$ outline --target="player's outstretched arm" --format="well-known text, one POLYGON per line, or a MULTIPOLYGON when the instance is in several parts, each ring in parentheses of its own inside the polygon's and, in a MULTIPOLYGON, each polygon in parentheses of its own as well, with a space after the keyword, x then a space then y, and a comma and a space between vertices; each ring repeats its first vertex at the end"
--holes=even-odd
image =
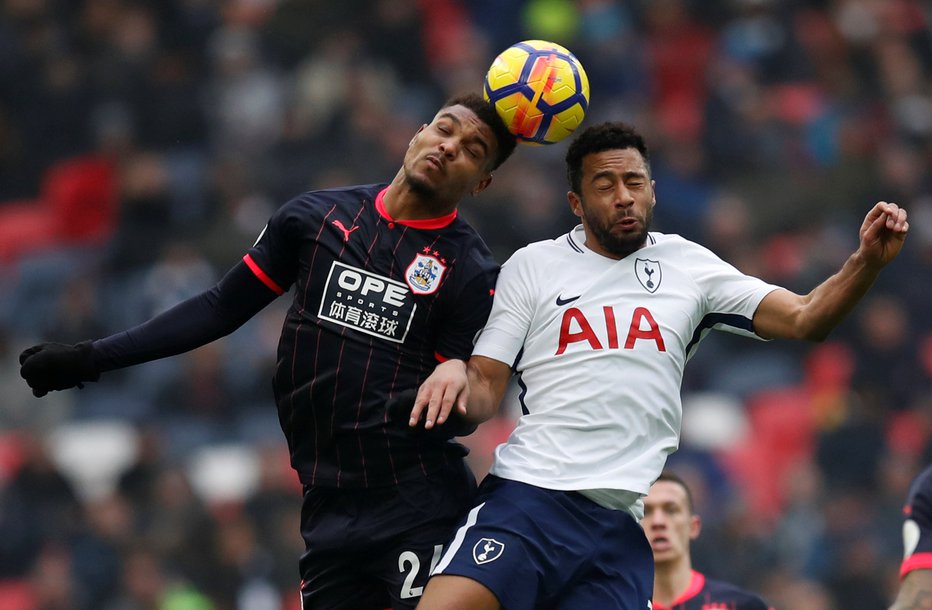
POLYGON ((839 271, 818 286, 807 295, 800 295, 781 289, 773 291, 762 300, 754 316, 754 329, 761 337, 823 341, 864 296, 882 269, 898 255, 902 248, 909 226, 906 212, 894 203, 879 202, 866 215, 859 232, 859 247, 848 259, 839 271))
POLYGON ((19 355, 20 373, 38 398, 51 391, 82 387, 84 382, 98 380, 100 373, 185 352, 224 336, 237 328, 276 298, 277 294, 267 287, 241 261, 213 288, 185 301, 139 326, 96 341, 88 341, 73 345, 46 343, 28 348, 19 355))
POLYGON ((454 409, 463 420, 476 424, 481 423, 493 417, 497 412, 511 375, 511 368, 502 362, 482 356, 472 356, 468 363, 461 360, 450 360, 440 364, 420 387, 411 414, 409 426, 416 426, 421 419, 425 419, 424 427, 428 429, 444 423, 454 409))

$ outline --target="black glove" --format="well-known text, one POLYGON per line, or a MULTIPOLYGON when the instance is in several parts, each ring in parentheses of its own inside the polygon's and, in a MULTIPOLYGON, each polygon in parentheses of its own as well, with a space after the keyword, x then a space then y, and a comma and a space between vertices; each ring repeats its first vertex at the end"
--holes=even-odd
POLYGON ((45 343, 28 348, 20 354, 19 359, 21 366, 20 374, 32 389, 34 396, 41 397, 54 390, 62 390, 75 387, 83 388, 83 382, 99 380, 100 373, 95 366, 91 341, 85 341, 74 345, 55 343, 45 343))
POLYGON ((451 412, 446 421, 440 425, 435 425, 430 429, 424 429, 424 421, 419 421, 416 427, 410 429, 409 422, 411 413, 417 394, 417 389, 409 389, 396 394, 386 402, 386 408, 390 420, 395 423, 411 430, 423 438, 446 440, 458 436, 467 436, 477 429, 476 424, 465 421, 455 410, 451 412))

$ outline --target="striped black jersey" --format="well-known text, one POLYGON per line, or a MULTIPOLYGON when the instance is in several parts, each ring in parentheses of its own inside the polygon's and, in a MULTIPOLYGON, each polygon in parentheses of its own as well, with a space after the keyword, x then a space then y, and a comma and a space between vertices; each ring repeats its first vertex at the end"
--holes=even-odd
POLYGON ((498 268, 480 236, 455 213, 429 220, 394 221, 381 201, 388 187, 383 184, 315 191, 304 194, 281 206, 243 259, 256 276, 279 295, 294 286, 293 302, 284 321, 273 384, 280 422, 290 448, 292 464, 305 485, 340 487, 374 487, 395 484, 436 470, 452 459, 460 459, 467 451, 456 442, 422 438, 405 426, 389 422, 384 403, 401 390, 417 387, 432 371, 439 360, 469 357, 476 336, 488 317, 498 268))
POLYGON ((685 592, 669 606, 664 606, 654 601, 652 605, 653 610, 771 610, 769 606, 758 596, 726 582, 706 578, 702 573, 693 570, 690 584, 685 592))
POLYGON ((928 466, 914 479, 910 487, 904 508, 903 536, 904 546, 904 558, 901 564, 900 573, 901 578, 913 570, 922 569, 932 569, 932 466, 928 466))

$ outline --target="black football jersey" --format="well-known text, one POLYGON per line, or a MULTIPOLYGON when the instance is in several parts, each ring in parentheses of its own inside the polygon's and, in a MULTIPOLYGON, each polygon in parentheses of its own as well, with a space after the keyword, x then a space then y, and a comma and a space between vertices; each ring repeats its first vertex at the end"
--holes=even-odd
POLYGON ((693 571, 690 584, 686 591, 668 607, 659 604, 655 601, 652 606, 653 610, 771 610, 769 606, 756 595, 725 582, 709 579, 699 572, 693 571))
POLYGON ((303 484, 340 487, 370 487, 392 485, 436 470, 452 459, 460 459, 467 451, 456 442, 422 438, 403 425, 390 423, 385 408, 386 401, 401 390, 418 387, 442 359, 469 357, 475 337, 488 317, 498 267, 478 234, 455 213, 429 220, 394 221, 381 202, 387 187, 383 184, 307 192, 284 205, 275 213, 244 260, 260 280, 280 295, 293 286, 293 301, 283 325, 273 383, 280 422, 290 448, 292 462, 303 484))
POLYGON ((904 508, 903 538, 904 542, 904 556, 899 575, 904 576, 911 571, 918 569, 932 569, 932 466, 929 466, 915 478, 910 487, 904 508))

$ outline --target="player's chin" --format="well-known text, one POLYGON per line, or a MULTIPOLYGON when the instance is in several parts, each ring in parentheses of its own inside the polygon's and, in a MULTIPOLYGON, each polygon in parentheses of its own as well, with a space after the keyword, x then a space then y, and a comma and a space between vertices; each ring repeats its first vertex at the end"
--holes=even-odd
POLYGON ((640 233, 627 232, 620 234, 612 231, 611 238, 602 244, 606 249, 621 258, 623 258, 638 250, 644 242, 644 236, 640 233))
POLYGON ((655 564, 661 564, 671 562, 676 558, 676 554, 672 548, 668 548, 658 549, 652 546, 652 552, 655 564))
POLYGON ((432 198, 438 196, 440 180, 435 177, 432 177, 420 172, 408 172, 407 177, 407 181, 412 191, 421 195, 432 198))

